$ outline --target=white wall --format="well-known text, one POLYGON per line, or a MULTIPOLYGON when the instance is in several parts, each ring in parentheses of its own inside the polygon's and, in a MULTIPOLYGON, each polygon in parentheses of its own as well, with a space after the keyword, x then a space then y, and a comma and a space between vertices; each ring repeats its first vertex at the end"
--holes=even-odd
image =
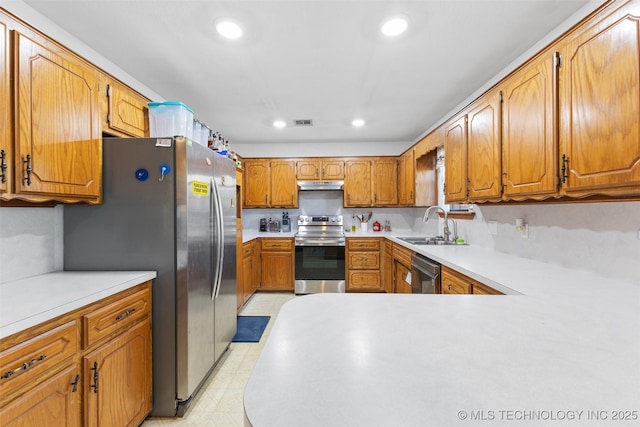
MULTIPOLYGON (((472 206, 476 216, 472 221, 457 220, 459 235, 471 244, 494 249, 498 251, 571 268, 590 271, 605 276, 628 280, 640 284, 640 202, 613 202, 611 203, 579 203, 561 204, 472 206), (515 227, 515 218, 523 218, 529 227, 527 239, 521 238, 522 234, 515 227), (492 234, 490 222, 494 222, 496 234, 492 234)), ((439 221, 437 230, 435 224, 422 224, 422 217, 415 217, 414 230, 421 230, 428 234, 441 234, 443 220, 439 221)))
POLYGON ((59 270, 63 269, 63 206, 58 206, 54 208, 0 208, 0 283, 11 281, 59 270))

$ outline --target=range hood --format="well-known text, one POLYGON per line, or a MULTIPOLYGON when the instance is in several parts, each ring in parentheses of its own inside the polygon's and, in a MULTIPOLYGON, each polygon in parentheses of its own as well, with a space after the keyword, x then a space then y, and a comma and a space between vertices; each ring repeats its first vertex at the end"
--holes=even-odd
POLYGON ((342 190, 343 188, 344 181, 298 181, 297 183, 299 190, 303 191, 322 190, 342 190))

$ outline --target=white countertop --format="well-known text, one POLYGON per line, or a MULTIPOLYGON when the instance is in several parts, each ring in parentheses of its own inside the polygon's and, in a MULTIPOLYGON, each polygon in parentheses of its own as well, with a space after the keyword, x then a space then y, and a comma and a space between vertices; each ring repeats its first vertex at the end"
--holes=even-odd
POLYGON ((44 274, 24 279, 0 284, 0 339, 21 331, 81 307, 130 288, 156 277, 156 271, 86 271, 66 271, 44 274))
POLYGON ((247 420, 255 427, 407 426, 524 425, 531 426, 640 425, 640 282, 612 280, 586 271, 577 271, 471 246, 412 246, 396 239, 408 234, 368 233, 373 236, 389 238, 509 294, 505 296, 451 295, 321 294, 300 297, 284 305, 245 389, 244 401, 247 420), (621 415, 632 419, 614 420, 621 415))

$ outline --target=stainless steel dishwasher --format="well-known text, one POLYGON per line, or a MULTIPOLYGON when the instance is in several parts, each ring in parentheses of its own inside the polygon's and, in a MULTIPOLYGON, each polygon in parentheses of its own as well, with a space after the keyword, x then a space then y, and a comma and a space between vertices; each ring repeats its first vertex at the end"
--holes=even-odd
POLYGON ((433 294, 437 294, 441 293, 441 284, 440 274, 441 268, 440 264, 430 259, 418 254, 414 254, 411 258, 412 262, 411 270, 412 276, 412 293, 433 294))

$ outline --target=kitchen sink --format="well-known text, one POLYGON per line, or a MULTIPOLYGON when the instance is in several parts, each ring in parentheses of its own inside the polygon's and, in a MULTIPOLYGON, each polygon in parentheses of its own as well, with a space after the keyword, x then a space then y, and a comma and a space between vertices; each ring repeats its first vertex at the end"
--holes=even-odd
POLYGON ((449 242, 444 240, 443 236, 427 236, 425 237, 398 237, 398 239, 414 245, 466 245, 466 243, 449 242))

